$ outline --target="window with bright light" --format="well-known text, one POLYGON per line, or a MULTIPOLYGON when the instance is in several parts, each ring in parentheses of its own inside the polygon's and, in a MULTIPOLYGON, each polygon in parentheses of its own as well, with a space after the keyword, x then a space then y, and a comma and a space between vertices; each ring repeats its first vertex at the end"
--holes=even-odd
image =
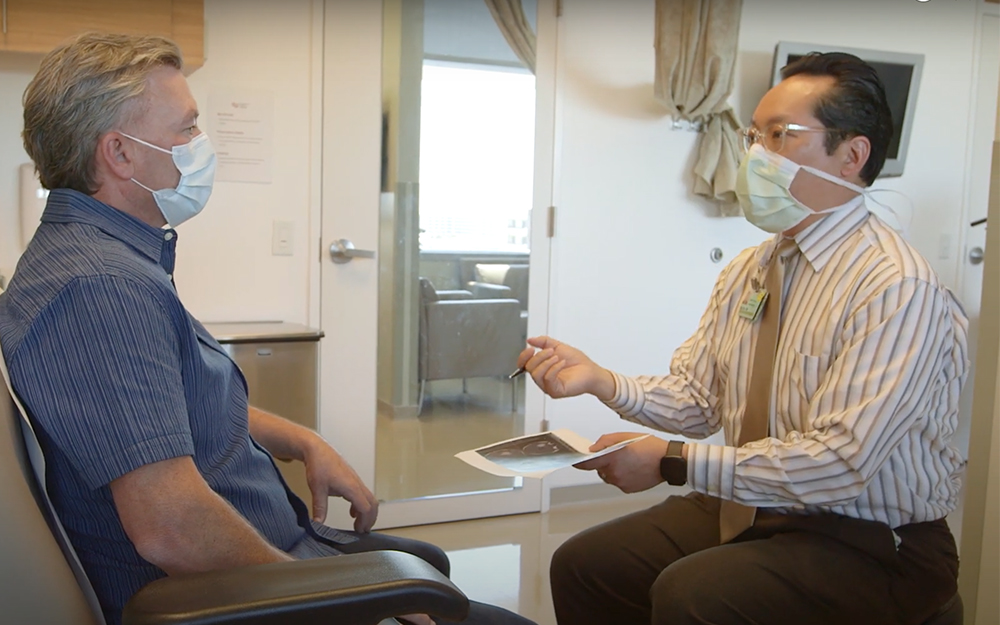
POLYGON ((535 78, 531 73, 503 67, 493 68, 427 61, 423 67, 421 94, 420 159, 420 247, 422 251, 477 251, 525 253, 529 251, 528 221, 532 201, 535 103, 535 78))

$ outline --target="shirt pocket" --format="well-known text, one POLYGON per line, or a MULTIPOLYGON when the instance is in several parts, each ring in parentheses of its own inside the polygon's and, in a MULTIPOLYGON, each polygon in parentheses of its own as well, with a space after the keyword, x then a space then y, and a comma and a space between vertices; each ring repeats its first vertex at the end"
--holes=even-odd
POLYGON ((810 403, 820 387, 823 373, 823 357, 806 354, 793 350, 789 378, 792 388, 796 390, 805 402, 810 403))

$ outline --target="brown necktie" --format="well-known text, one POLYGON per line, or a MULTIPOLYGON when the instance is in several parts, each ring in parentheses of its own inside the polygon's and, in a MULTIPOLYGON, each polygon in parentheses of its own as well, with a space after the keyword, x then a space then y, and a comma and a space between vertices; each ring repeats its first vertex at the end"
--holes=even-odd
MULTIPOLYGON (((783 238, 777 245, 769 263, 765 278, 764 287, 768 295, 761 315, 745 411, 743 415, 737 446, 742 446, 750 442, 762 439, 768 436, 771 388, 774 363, 779 331, 785 261, 797 250, 794 240, 783 238)), ((747 506, 728 500, 722 500, 720 511, 720 543, 725 544, 753 525, 756 507, 747 506)))

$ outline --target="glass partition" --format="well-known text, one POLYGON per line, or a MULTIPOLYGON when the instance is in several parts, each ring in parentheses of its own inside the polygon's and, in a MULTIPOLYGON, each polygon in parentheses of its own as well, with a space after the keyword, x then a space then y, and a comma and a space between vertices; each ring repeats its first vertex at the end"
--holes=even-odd
MULTIPOLYGON (((380 229, 379 336, 376 495, 383 502, 519 488, 521 480, 487 475, 454 458, 457 452, 521 435, 524 430, 524 377, 508 380, 526 338, 530 256, 528 227, 533 185, 535 81, 508 46, 485 3, 462 0, 385 0, 383 67, 383 172, 380 229)), ((535 24, 535 2, 523 3, 530 23, 535 24)))

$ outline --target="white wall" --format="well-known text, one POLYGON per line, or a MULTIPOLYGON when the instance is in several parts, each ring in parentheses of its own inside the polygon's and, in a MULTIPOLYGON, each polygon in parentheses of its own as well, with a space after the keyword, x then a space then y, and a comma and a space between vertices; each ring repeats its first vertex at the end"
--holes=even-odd
POLYGON ((19 195, 18 190, 19 166, 30 161, 22 146, 21 133, 23 126, 23 109, 21 105, 21 96, 37 69, 41 56, 24 54, 0 54, 0 275, 10 278, 21 251, 20 240, 20 222, 18 214, 19 195))
MULTIPOLYGON (((719 246, 730 260, 738 250, 766 237, 738 219, 717 219, 711 206, 688 195, 694 134, 673 130, 652 96, 654 0, 564 0, 558 33, 558 158, 556 178, 557 234, 553 244, 549 330, 553 336, 585 348, 598 362, 627 374, 666 372, 672 350, 694 330, 720 266, 708 261, 709 249, 719 246)), ((768 86, 775 43, 784 40, 926 54, 926 59, 904 176, 876 183, 905 192, 916 206, 910 237, 950 286, 955 284, 959 267, 955 245, 946 258, 938 252, 941 235, 961 240, 976 11, 973 2, 931 2, 842 0, 835 3, 794 0, 746 0, 743 5, 736 84, 732 102, 745 123, 768 86)), ((553 427, 572 427, 591 437, 625 427, 593 399, 546 401, 545 414, 553 427)), ((592 475, 570 472, 553 475, 550 486, 593 482, 592 475)))
MULTIPOLYGON (((201 110, 207 113, 212 88, 224 88, 272 91, 274 98, 273 178, 270 184, 217 182, 212 197, 203 214, 179 228, 177 283, 181 298, 195 317, 204 320, 280 320, 304 323, 310 322, 310 285, 317 267, 318 242, 310 240, 310 219, 314 220, 312 174, 318 150, 320 122, 313 110, 314 37, 311 1, 305 0, 278 3, 266 0, 205 0, 206 61, 203 67, 190 76, 189 82, 201 110), (294 223, 294 255, 271 256, 272 224, 276 219, 294 223)), ((207 115, 202 118, 204 128, 211 130, 207 115)))

